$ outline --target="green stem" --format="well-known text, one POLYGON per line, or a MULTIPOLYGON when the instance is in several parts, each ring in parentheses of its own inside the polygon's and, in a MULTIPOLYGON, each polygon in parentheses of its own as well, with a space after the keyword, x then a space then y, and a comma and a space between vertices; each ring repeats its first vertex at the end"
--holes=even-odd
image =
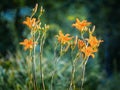
POLYGON ((54 53, 54 61, 55 59, 54 67, 54 71, 52 75, 51 82, 51 90, 53 90, 54 77, 57 70, 57 61, 58 63, 60 59, 64 53, 63 52, 63 48, 62 50, 63 46, 62 44, 60 47, 60 56, 56 58, 56 51, 58 43, 56 43, 54 53))
MULTIPOLYGON (((35 56, 35 43, 34 43, 33 50, 33 54, 32 65, 33 77, 34 86, 34 90, 38 90, 37 89, 36 76, 36 69, 35 56)), ((33 42, 36 42, 35 41, 35 34, 33 34, 33 42)))
POLYGON ((40 72, 41 70, 40 74, 41 76, 42 86, 43 90, 45 90, 45 87, 43 75, 42 62, 42 53, 44 42, 45 40, 44 35, 43 33, 40 43, 41 43, 40 48, 40 72))
MULTIPOLYGON (((73 89, 74 90, 75 90, 75 84, 74 79, 75 75, 73 74, 75 74, 75 70, 76 62, 78 59, 79 58, 78 53, 77 53, 75 58, 73 59, 72 63, 72 67, 71 80, 69 90, 73 89)), ((72 52, 71 55, 72 57, 72 52)))
MULTIPOLYGON (((31 63, 32 59, 31 55, 31 51, 30 49, 29 58, 31 60, 27 60, 27 67, 28 73, 27 71, 28 75, 29 79, 30 77, 30 81, 28 82, 32 82, 31 71, 31 63)), ((28 90, 30 89, 30 87, 31 83, 28 83, 28 90)))
POLYGON ((60 45, 60 56, 62 56, 63 52, 63 45, 60 45))
POLYGON ((73 60, 72 65, 72 73, 70 85, 69 90, 71 90, 72 87, 73 89, 74 90, 75 90, 74 78, 75 68, 75 62, 73 60))
POLYGON ((82 77, 81 82, 82 80, 81 89, 82 90, 83 90, 84 78, 85 74, 85 70, 86 64, 88 60, 89 59, 87 59, 83 61, 82 72, 82 77))
POLYGON ((57 62, 59 61, 60 57, 60 55, 55 61, 55 67, 54 71, 52 75, 51 84, 51 90, 53 90, 53 88, 52 85, 53 87, 54 77, 57 70, 56 65, 57 67, 57 62))
POLYGON ((56 55, 57 44, 56 42, 54 52, 54 56, 53 60, 55 60, 54 66, 54 70, 52 74, 51 81, 51 90, 53 90, 53 85, 55 72, 56 64, 57 63, 56 60, 57 62, 56 55))

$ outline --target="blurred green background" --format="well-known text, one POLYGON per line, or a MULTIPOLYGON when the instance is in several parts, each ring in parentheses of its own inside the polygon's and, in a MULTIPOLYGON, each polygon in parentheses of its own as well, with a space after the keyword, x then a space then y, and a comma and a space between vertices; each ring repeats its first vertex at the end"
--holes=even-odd
MULTIPOLYGON (((29 31, 25 30, 28 29, 22 23, 26 16, 30 16, 32 8, 34 7, 37 2, 39 5, 39 9, 42 5, 44 7, 45 11, 44 15, 42 17, 42 22, 43 22, 50 25, 50 29, 48 33, 47 38, 45 45, 45 57, 52 57, 51 53, 54 51, 52 51, 54 38, 53 36, 57 34, 58 30, 62 29, 64 33, 72 33, 70 34, 75 35, 79 32, 71 26, 73 22, 74 23, 76 18, 79 18, 81 20, 86 19, 91 22, 93 23, 91 24, 96 26, 95 36, 96 34, 98 38, 105 40, 104 41, 100 46, 99 51, 96 55, 96 57, 94 60, 90 59, 87 66, 86 75, 87 78, 85 84, 85 90, 120 90, 120 57, 119 59, 120 53, 120 47, 119 49, 120 43, 120 13, 119 0, 1 0, 0 5, 0 90, 16 90, 14 86, 14 84, 20 86, 23 81, 19 82, 19 79, 24 78, 26 78, 25 77, 22 72, 16 69, 16 73, 22 77, 8 76, 10 76, 12 71, 10 71, 16 68, 13 67, 16 67, 17 59, 21 59, 23 58, 21 52, 22 52, 22 48, 19 44, 20 40, 21 41, 28 36, 29 31), (18 78, 18 81, 15 81, 16 78, 18 78), (23 76, 21 76, 22 73, 23 76), (4 88, 7 87, 9 88, 4 88)), ((50 80, 46 81, 48 83, 49 81, 50 80)), ((78 86, 80 85, 77 82, 78 86)), ((54 89, 57 90, 61 90, 59 89, 54 89)), ((63 72, 66 73, 68 72, 63 72)))

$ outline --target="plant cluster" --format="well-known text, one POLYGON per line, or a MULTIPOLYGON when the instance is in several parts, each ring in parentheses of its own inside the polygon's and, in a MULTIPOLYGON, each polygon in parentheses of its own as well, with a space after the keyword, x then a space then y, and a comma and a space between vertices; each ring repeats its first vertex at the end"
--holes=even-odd
MULTIPOLYGON (((60 30, 58 35, 54 36, 57 38, 56 45, 54 50, 55 54, 55 57, 56 57, 56 49, 59 48, 59 57, 55 58, 54 59, 55 65, 51 78, 51 90, 53 90, 54 77, 55 77, 56 72, 57 64, 62 56, 64 56, 69 50, 71 53, 71 59, 72 63, 71 78, 70 83, 68 87, 69 90, 75 90, 75 88, 76 86, 74 81, 75 77, 76 68, 75 68, 77 64, 76 64, 80 59, 81 63, 80 65, 82 72, 81 77, 81 90, 83 89, 84 78, 85 74, 85 70, 86 64, 90 56, 92 56, 94 59, 95 55, 94 55, 98 50, 98 48, 101 42, 103 42, 103 40, 98 40, 94 34, 93 36, 93 34, 95 30, 95 26, 93 26, 92 31, 90 28, 91 22, 89 22, 86 20, 81 21, 77 18, 75 23, 71 25, 74 27, 78 30, 79 30, 80 34, 79 36, 74 36, 76 37, 69 35, 71 34, 62 34, 64 33, 60 30), (72 52, 73 54, 75 50, 75 57, 72 57, 72 52)), ((40 71, 40 76, 42 83, 42 89, 44 90, 46 89, 44 81, 44 75, 42 67, 43 67, 42 64, 43 57, 44 45, 46 39, 46 35, 49 28, 49 26, 45 24, 43 28, 41 25, 42 25, 41 18, 40 20, 42 13, 43 15, 44 9, 41 7, 39 16, 36 18, 33 16, 36 14, 38 6, 38 4, 37 3, 34 9, 33 8, 33 12, 31 16, 32 17, 27 17, 25 21, 23 21, 23 25, 24 23, 30 30, 30 38, 28 39, 24 39, 24 41, 19 43, 24 46, 24 51, 29 50, 30 54, 27 61, 28 67, 30 64, 32 68, 29 68, 28 72, 28 76, 31 77, 31 83, 28 85, 32 85, 34 89, 35 90, 37 90, 37 86, 36 69, 36 46, 40 45, 39 46, 39 59, 40 65, 39 63, 40 71)))

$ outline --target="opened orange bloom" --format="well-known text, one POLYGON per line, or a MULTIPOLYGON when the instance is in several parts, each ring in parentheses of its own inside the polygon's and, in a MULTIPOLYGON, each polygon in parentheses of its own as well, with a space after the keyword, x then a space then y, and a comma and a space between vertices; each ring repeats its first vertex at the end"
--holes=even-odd
POLYGON ((78 49, 81 51, 82 48, 86 46, 84 42, 84 41, 79 39, 78 42, 78 49))
POLYGON ((82 32, 82 31, 86 31, 86 29, 85 28, 91 24, 91 22, 87 22, 87 20, 80 21, 77 17, 76 22, 77 23, 71 25, 77 29, 82 32))
POLYGON ((22 42, 19 43, 24 46, 24 50, 31 49, 32 49, 35 43, 34 43, 32 39, 28 40, 29 39, 26 39, 22 42))
POLYGON ((59 30, 59 35, 56 35, 58 39, 58 42, 62 43, 60 44, 65 44, 69 42, 73 37, 68 37, 71 35, 69 34, 64 35, 61 30, 60 32, 59 30))
POLYGON ((85 54, 85 58, 86 57, 92 56, 94 59, 94 53, 98 51, 92 48, 93 47, 87 46, 89 47, 84 47, 81 51, 85 54))
POLYGON ((98 47, 101 42, 103 42, 103 40, 99 40, 94 36, 91 35, 89 38, 88 40, 87 38, 87 40, 91 47, 95 48, 98 47))
POLYGON ((35 26, 36 22, 36 18, 25 17, 27 18, 25 19, 27 20, 23 21, 23 24, 27 25, 30 29, 35 26))

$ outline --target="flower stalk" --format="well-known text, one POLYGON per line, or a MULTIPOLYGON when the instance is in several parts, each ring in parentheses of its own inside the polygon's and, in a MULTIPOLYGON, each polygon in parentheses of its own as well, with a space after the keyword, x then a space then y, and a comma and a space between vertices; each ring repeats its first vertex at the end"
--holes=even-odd
POLYGON ((40 42, 41 43, 40 46, 40 73, 42 84, 42 89, 45 90, 45 86, 44 81, 43 74, 42 61, 42 56, 43 50, 44 40, 45 42, 44 38, 44 34, 43 34, 41 39, 40 42))

